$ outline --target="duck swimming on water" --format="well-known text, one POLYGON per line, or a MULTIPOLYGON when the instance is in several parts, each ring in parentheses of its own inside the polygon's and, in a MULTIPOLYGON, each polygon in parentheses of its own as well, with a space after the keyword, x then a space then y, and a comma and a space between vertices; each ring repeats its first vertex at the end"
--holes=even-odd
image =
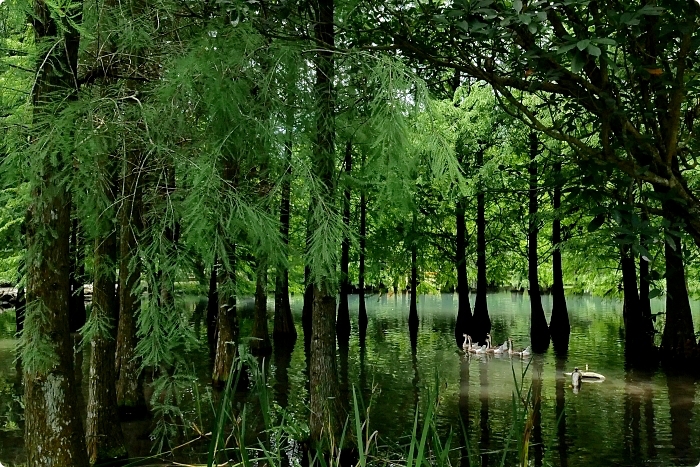
POLYGON ((574 378, 577 373, 581 376, 576 376, 582 382, 602 382, 606 379, 604 375, 594 372, 588 371, 588 365, 586 365, 585 371, 580 371, 577 366, 572 373, 564 373, 565 376, 572 376, 572 384, 576 389, 576 385, 574 383, 574 378))

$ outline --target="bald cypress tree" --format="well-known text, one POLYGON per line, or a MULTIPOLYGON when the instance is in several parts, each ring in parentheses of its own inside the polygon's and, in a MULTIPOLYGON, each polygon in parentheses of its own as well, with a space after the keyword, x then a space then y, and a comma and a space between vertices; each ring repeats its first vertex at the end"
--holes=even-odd
POLYGON ((25 443, 28 455, 27 462, 30 466, 70 465, 79 467, 88 466, 86 445, 78 408, 73 368, 73 344, 69 333, 70 271, 69 248, 71 216, 71 195, 67 189, 66 178, 70 177, 72 166, 70 145, 50 149, 57 138, 71 138, 69 125, 56 125, 50 133, 49 127, 76 95, 78 49, 80 40, 79 26, 82 19, 82 2, 73 2, 59 15, 45 0, 34 0, 32 21, 36 42, 41 52, 37 60, 37 72, 32 95, 35 130, 42 132, 30 150, 29 178, 32 194, 27 225, 27 307, 22 337, 25 397, 25 443))

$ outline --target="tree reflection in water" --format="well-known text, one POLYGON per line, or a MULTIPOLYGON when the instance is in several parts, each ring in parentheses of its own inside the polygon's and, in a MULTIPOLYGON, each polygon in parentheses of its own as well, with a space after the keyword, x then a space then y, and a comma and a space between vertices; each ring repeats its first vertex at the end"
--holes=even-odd
POLYGON ((695 394, 695 385, 694 381, 691 377, 683 375, 667 375, 668 394, 670 405, 670 415, 671 441, 673 448, 674 459, 685 461, 690 465, 694 463, 698 459, 692 459, 691 426, 695 394))
POLYGON ((567 360, 563 357, 558 357, 555 363, 556 367, 555 388, 555 411, 557 426, 557 441, 560 467, 568 467, 568 443, 566 437, 566 424, 565 399, 566 389, 568 386, 569 378, 564 375, 567 360))
POLYGON ((489 457, 488 453, 489 451, 490 434, 489 421, 489 391, 488 372, 489 362, 486 360, 481 360, 479 364, 480 390, 479 397, 481 405, 480 412, 480 421, 481 435, 479 448, 481 449, 482 467, 488 467, 489 457))

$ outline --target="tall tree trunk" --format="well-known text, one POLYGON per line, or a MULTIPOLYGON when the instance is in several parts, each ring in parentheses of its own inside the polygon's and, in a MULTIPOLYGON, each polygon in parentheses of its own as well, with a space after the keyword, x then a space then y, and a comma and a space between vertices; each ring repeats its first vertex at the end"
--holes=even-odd
POLYGON ((460 195, 457 201, 455 210, 456 226, 456 258, 457 278, 458 310, 455 331, 455 338, 458 347, 461 347, 464 341, 463 334, 469 334, 472 317, 469 299, 469 287, 467 275, 466 258, 466 237, 465 214, 465 199, 460 195))
MULTIPOLYGON (((91 341, 91 350, 88 404, 87 409, 86 438, 90 462, 94 464, 128 457, 119 420, 116 391, 115 355, 116 347, 116 333, 115 324, 118 313, 117 298, 115 289, 116 275, 115 271, 116 257, 116 234, 113 221, 105 220, 106 228, 112 229, 95 239, 94 264, 93 302, 90 320, 96 323, 103 323, 109 326, 110 331, 98 328, 91 341)), ((103 213, 109 216, 113 212, 108 209, 103 213)), ((111 194, 110 201, 115 198, 111 194)))
MULTIPOLYGON (((490 332, 491 328, 491 322, 488 311, 487 302, 487 287, 488 287, 486 270, 485 211, 485 196, 481 180, 478 181, 477 201, 477 220, 476 224, 477 232, 477 284, 476 297, 474 309, 474 316, 472 322, 472 338, 478 342, 485 342, 486 334, 490 332)), ((483 148, 476 152, 476 165, 478 169, 483 166, 483 148)))
POLYGON ((552 260, 553 277, 552 288, 552 311, 549 328, 553 345, 556 352, 560 354, 566 354, 568 350, 569 339, 570 335, 570 324, 566 300, 564 291, 563 274, 561 249, 561 222, 559 212, 561 204, 561 187, 560 182, 561 166, 561 162, 555 162, 554 167, 555 183, 553 195, 553 199, 554 217, 552 227, 552 243, 553 247, 552 260))
MULTIPOLYGON (((358 319, 361 332, 365 332, 367 327, 368 321, 365 299, 365 276, 366 232, 366 219, 367 199, 365 190, 363 186, 360 197, 360 214, 359 263, 358 283, 359 293, 359 315, 358 319)), ((363 152, 362 163, 364 168, 365 157, 363 152)))
MULTIPOLYGON (((348 296, 350 287, 349 272, 349 264, 350 240, 349 235, 345 235, 342 242, 341 249, 341 261, 340 268, 341 272, 339 301, 337 317, 337 334, 339 341, 346 342, 349 338, 351 330, 348 302, 348 296)), ((348 232, 350 227, 351 192, 350 187, 349 180, 346 180, 346 186, 344 194, 343 221, 348 232)), ((347 141, 345 151, 345 162, 344 160, 346 178, 350 177, 352 165, 352 145, 351 141, 347 141)))
POLYGON ((77 333, 86 321, 85 295, 84 291, 85 277, 84 248, 80 225, 76 216, 72 220, 70 247, 71 270, 70 275, 70 288, 71 293, 69 307, 69 328, 71 333, 77 333))
POLYGON ((236 303, 236 270, 235 245, 226 243, 225 247, 228 261, 223 262, 217 271, 218 285, 218 309, 216 321, 216 348, 212 380, 213 387, 223 388, 229 377, 234 359, 238 353, 238 344, 239 330, 236 303))
POLYGON ((530 162, 528 167, 529 179, 529 224, 528 247, 528 268, 529 292, 531 307, 531 326, 530 333, 533 352, 543 352, 548 348, 550 341, 550 335, 543 307, 541 301, 538 277, 538 236, 539 230, 537 217, 538 209, 538 192, 537 163, 536 158, 539 152, 539 142, 536 134, 532 131, 529 136, 530 140, 530 162))
POLYGON ((120 236, 119 241, 119 313, 116 349, 117 401, 121 414, 127 416, 144 415, 146 410, 140 367, 140 362, 136 355, 137 335, 137 314, 140 310, 141 302, 136 290, 141 280, 141 264, 137 252, 137 242, 142 228, 141 221, 141 188, 138 182, 140 175, 139 153, 133 149, 126 152, 127 157, 123 163, 122 184, 122 201, 118 215, 120 236))
MULTIPOLYGON (((665 230, 665 252, 667 289, 666 302, 666 320, 662 338, 662 359, 671 366, 682 365, 689 359, 697 355, 697 345, 695 339, 693 320, 688 295, 682 255, 682 245, 680 237, 670 230, 665 230)), ((669 212, 665 205, 664 211, 669 212)))
MULTIPOLYGON (((273 337, 276 343, 282 340, 292 342, 296 340, 297 334, 291 311, 289 296, 289 273, 287 264, 278 266, 276 275, 275 298, 275 311, 273 333, 273 337)), ((280 210, 280 234, 285 245, 289 245, 290 213, 291 183, 291 166, 292 148, 291 135, 285 146, 285 151, 287 167, 282 183, 280 210)))
MULTIPOLYGON (((332 443, 336 442, 345 418, 342 412, 336 364, 335 314, 336 316, 335 291, 328 277, 317 277, 314 281, 310 354, 310 425, 311 439, 318 444, 329 436, 332 443)), ((332 200, 334 191, 333 175, 335 163, 334 150, 335 127, 334 118, 335 99, 334 94, 334 59, 333 50, 335 46, 334 17, 334 0, 314 0, 315 13, 314 34, 319 49, 316 55, 315 71, 316 79, 315 87, 317 103, 316 128, 316 143, 313 154, 315 171, 321 185, 319 196, 326 201, 332 200)))
MULTIPOLYGON (((639 258, 639 300, 641 313, 644 324, 644 332, 648 335, 647 339, 654 345, 654 337, 655 331, 652 317, 650 297, 650 283, 649 264, 648 257, 646 260, 640 253, 639 258)), ((646 249, 648 249, 649 244, 649 240, 643 233, 640 237, 640 244, 646 249)), ((643 211, 642 216, 643 222, 648 222, 648 216, 643 211)))
POLYGON ((256 274, 255 307, 253 328, 251 336, 250 348, 253 355, 260 355, 265 356, 271 354, 272 348, 269 336, 267 316, 267 269, 266 262, 259 259, 256 274))
MULTIPOLYGON (((65 178, 70 176, 71 169, 70 154, 51 154, 50 158, 40 153, 32 156, 38 159, 28 166, 32 172, 30 179, 31 196, 27 229, 27 306, 22 337, 25 351, 22 356, 24 367, 25 442, 28 466, 65 466, 84 467, 88 465, 86 444, 79 415, 73 365, 73 345, 69 330, 70 272, 69 248, 71 213, 71 199, 65 178), (40 351, 43 358, 35 358, 40 351)), ((47 119, 66 98, 72 98, 77 80, 77 59, 80 37, 78 29, 82 19, 82 3, 78 1, 66 6, 61 15, 55 14, 44 0, 34 0, 32 21, 37 43, 60 43, 61 47, 53 47, 37 64, 37 72, 32 95, 36 118, 47 119), (59 17, 63 24, 55 23, 59 17)))
POLYGON ((622 272, 624 293, 623 310, 623 317, 625 329, 625 347, 626 359, 630 364, 648 363, 649 356, 653 343, 650 339, 652 337, 647 331, 645 325, 645 321, 640 304, 637 286, 637 274, 635 264, 635 258, 628 244, 621 247, 621 268, 622 272))
POLYGON ((409 314, 409 326, 411 329, 415 328, 417 329, 419 321, 417 311, 417 287, 418 283, 417 262, 417 246, 418 242, 416 237, 417 225, 417 214, 414 209, 413 216, 411 246, 411 292, 409 314))
POLYGON ((70 247, 70 279, 69 324, 69 328, 74 345, 74 367, 76 384, 81 387, 82 383, 83 375, 82 369, 83 365, 83 350, 80 344, 81 337, 79 333, 80 329, 85 325, 87 317, 86 313, 84 285, 86 281, 85 268, 84 240, 78 219, 74 216, 72 220, 70 247))

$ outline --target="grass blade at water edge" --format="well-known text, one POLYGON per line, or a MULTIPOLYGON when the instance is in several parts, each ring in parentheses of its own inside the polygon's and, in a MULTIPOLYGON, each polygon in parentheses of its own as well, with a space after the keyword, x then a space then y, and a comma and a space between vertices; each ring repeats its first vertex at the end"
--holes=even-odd
POLYGON ((362 422, 360 417, 359 410, 358 402, 356 392, 354 385, 353 386, 353 403, 354 407, 355 427, 359 454, 359 458, 358 467, 366 467, 366 454, 364 448, 362 426, 362 422))

